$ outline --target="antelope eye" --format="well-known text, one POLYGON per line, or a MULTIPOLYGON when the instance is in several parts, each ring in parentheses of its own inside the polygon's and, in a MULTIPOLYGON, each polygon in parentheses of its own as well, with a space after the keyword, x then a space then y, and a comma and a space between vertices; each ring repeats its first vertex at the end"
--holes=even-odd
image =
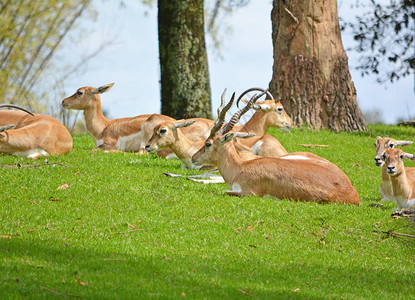
POLYGON ((167 132, 167 129, 163 128, 164 129, 160 129, 160 134, 163 134, 167 132))
POLYGON ((80 96, 83 95, 83 91, 79 90, 75 93, 80 96))
POLYGON ((277 110, 279 112, 281 112, 285 109, 282 107, 278 107, 277 110))
POLYGON ((401 160, 404 158, 404 155, 402 154, 399 156, 401 160))
POLYGON ((388 146, 389 148, 393 148, 394 146, 393 142, 392 144, 391 142, 388 146))
POLYGON ((384 153, 381 157, 382 160, 386 160, 386 155, 384 153))
POLYGON ((205 145, 207 148, 211 147, 212 145, 212 143, 210 142, 206 142, 205 145))

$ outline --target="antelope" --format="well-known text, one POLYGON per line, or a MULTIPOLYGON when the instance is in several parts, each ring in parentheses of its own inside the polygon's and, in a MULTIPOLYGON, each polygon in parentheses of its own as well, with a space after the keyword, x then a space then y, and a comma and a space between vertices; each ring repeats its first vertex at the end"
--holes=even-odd
MULTIPOLYGON (((203 146, 204 140, 200 140, 195 142, 188 139, 181 131, 195 123, 193 120, 180 120, 178 121, 165 121, 155 127, 151 138, 146 146, 146 150, 150 153, 153 153, 167 147, 171 148, 176 155, 184 162, 187 168, 196 168, 191 162, 192 156, 203 146)), ((244 145, 238 144, 240 148, 240 154, 243 159, 251 159, 258 155, 263 156, 278 157, 287 154, 287 152, 277 139, 269 135, 265 135, 261 137, 256 137, 249 139, 249 143, 244 143, 244 145), (259 143, 261 143, 261 147, 255 148, 259 143), (253 147, 253 149, 247 147, 253 147)), ((226 107, 224 106, 226 89, 221 96, 221 105, 218 110, 218 120, 223 119, 233 102, 235 94, 232 96, 231 100, 226 107)), ((254 137, 254 134, 249 135, 254 137)))
POLYGON ((256 101, 252 108, 256 111, 249 120, 248 122, 240 126, 234 126, 233 132, 246 132, 255 134, 258 137, 255 139, 244 139, 239 142, 253 149, 254 154, 262 156, 273 157, 278 157, 287 153, 283 146, 273 137, 266 135, 266 133, 269 127, 279 128, 288 133, 293 125, 293 121, 285 111, 280 101, 275 101, 272 95, 266 90, 259 88, 252 88, 243 92, 239 97, 237 101, 237 107, 241 99, 243 103, 248 103, 248 100, 242 98, 243 96, 250 91, 259 91, 263 94, 266 94, 270 99, 262 101, 256 101))
POLYGON ((158 151, 166 148, 170 148, 185 165, 185 167, 191 169, 196 168, 191 162, 191 158, 194 153, 203 145, 203 140, 196 142, 191 141, 184 135, 180 129, 187 127, 193 124, 195 120, 179 120, 177 121, 166 121, 161 123, 154 128, 154 132, 152 136, 149 140, 145 148, 149 153, 154 153, 158 151))
MULTIPOLYGON (((239 97, 237 101, 247 102, 242 97, 248 92, 255 90, 262 92, 261 95, 265 94, 271 99, 257 102, 251 107, 256 111, 249 121, 245 125, 235 127, 235 131, 248 132, 257 135, 253 138, 238 141, 242 144, 252 149, 252 153, 255 155, 271 157, 278 157, 288 153, 285 149, 275 137, 265 134, 269 127, 273 127, 280 128, 284 131, 289 132, 289 128, 293 126, 293 121, 284 110, 283 106, 279 101, 275 101, 272 95, 266 90, 258 88, 252 88, 243 92, 239 97)), ((172 151, 185 163, 186 167, 194 168, 190 161, 194 151, 200 148, 202 141, 206 139, 207 135, 197 134, 195 138, 185 142, 181 139, 181 146, 172 151), (192 141, 198 145, 193 145, 192 141)), ((152 153, 168 147, 166 140, 161 147, 161 143, 156 149, 154 143, 145 149, 152 153)), ((180 127, 179 131, 182 131, 187 137, 189 132, 197 132, 194 125, 188 130, 186 130, 190 123, 186 126, 180 127)), ((221 111, 224 107, 224 100, 226 88, 221 97, 221 105, 218 111, 218 117, 221 113, 221 111)), ((226 107, 223 113, 223 118, 233 103, 234 94, 232 100, 226 107)), ((168 120, 164 125, 173 129, 173 120, 168 120)), ((161 127, 159 126, 153 130, 153 136, 161 127)), ((243 150, 242 155, 246 155, 248 160, 249 154, 243 150)), ((205 133, 209 132, 206 129, 205 133)))
POLYGON ((382 167, 385 171, 390 177, 392 196, 391 198, 397 203, 398 209, 408 208, 415 207, 415 179, 408 176, 407 173, 409 171, 414 171, 415 168, 404 167, 403 159, 405 158, 409 160, 415 160, 415 155, 403 152, 402 150, 395 148, 389 148, 381 155, 381 159, 384 161, 384 165, 382 167))
MULTIPOLYGON (((66 109, 83 110, 87 129, 95 140, 96 146, 93 150, 107 150, 136 151, 140 154, 146 153, 144 148, 145 144, 150 137, 154 126, 160 122, 169 120, 173 122, 174 118, 157 114, 147 114, 134 117, 116 119, 110 120, 105 117, 102 112, 100 94, 108 92, 115 83, 111 83, 97 88, 91 87, 83 87, 78 89, 72 96, 68 97, 62 101, 62 106, 66 109)), ((197 126, 189 134, 189 138, 201 138, 198 136, 206 136, 210 130, 210 126, 215 121, 201 118, 196 118, 197 126)))
MULTIPOLYGON (((397 147, 401 147, 409 145, 414 143, 410 141, 398 140, 392 138, 386 137, 382 137, 378 136, 375 144, 376 150, 376 154, 374 159, 375 165, 382 168, 382 182, 380 186, 379 191, 382 196, 383 197, 381 201, 392 200, 393 196, 392 187, 389 174, 386 172, 386 168, 383 168, 384 162, 381 158, 383 154, 387 149, 391 149, 397 147)), ((406 171, 407 175, 415 180, 415 171, 410 168, 407 172, 406 171)))
POLYGON ((314 201, 320 203, 330 203, 334 202, 341 203, 360 204, 359 196, 346 175, 335 164, 323 159, 314 159, 293 154, 291 157, 279 158, 262 157, 245 161, 238 155, 233 140, 235 136, 235 132, 229 132, 240 117, 249 106, 253 105, 256 99, 252 98, 244 109, 236 113, 228 124, 221 129, 212 128, 211 133, 205 144, 192 158, 192 162, 197 165, 204 164, 213 164, 217 166, 225 181, 232 190, 225 192, 229 195, 238 196, 247 196, 251 195, 263 197, 268 196, 275 197, 279 199, 289 199, 303 201, 314 201))
POLYGON ((0 152, 34 159, 43 156, 64 154, 72 151, 72 138, 65 126, 56 119, 50 116, 38 114, 34 115, 22 108, 10 105, 1 105, 0 107, 16 107, 28 113, 23 116, 15 123, 13 122, 0 128, 0 152))

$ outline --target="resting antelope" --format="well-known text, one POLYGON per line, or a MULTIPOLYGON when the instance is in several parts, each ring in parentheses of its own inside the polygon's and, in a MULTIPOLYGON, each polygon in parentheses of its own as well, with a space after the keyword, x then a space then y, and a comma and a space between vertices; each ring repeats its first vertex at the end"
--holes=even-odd
MULTIPOLYGON (((161 122, 169 120, 173 122, 174 118, 157 114, 147 114, 134 117, 109 120, 103 115, 101 105, 100 94, 104 93, 110 90, 114 84, 112 83, 97 88, 89 87, 83 87, 78 89, 76 93, 62 101, 62 106, 67 109, 82 110, 84 111, 85 120, 87 128, 96 142, 96 147, 92 150, 108 150, 137 151, 141 154, 146 153, 144 148, 147 141, 151 136, 154 126, 161 122)), ((193 130, 188 132, 190 139, 200 138, 200 136, 207 136, 214 121, 200 118, 195 118, 197 125, 193 130)))
POLYGON ((406 153, 401 150, 396 148, 391 148, 393 149, 388 149, 382 154, 381 158, 384 162, 384 165, 382 167, 385 171, 390 177, 391 187, 392 192, 391 199, 397 203, 398 209, 415 207, 415 181, 413 177, 412 178, 407 175, 408 171, 414 171, 415 169, 414 167, 404 167, 403 159, 405 158, 409 160, 415 160, 415 155, 406 153))
MULTIPOLYGON (((376 150, 376 154, 374 159, 375 165, 380 167, 384 165, 384 161, 380 158, 387 149, 391 149, 396 147, 400 147, 410 145, 414 142, 409 141, 397 140, 392 138, 386 137, 382 137, 378 136, 375 144, 376 150)), ((386 172, 386 168, 382 168, 382 182, 380 186, 379 191, 383 198, 381 201, 392 200, 393 195, 391 183, 389 174, 386 172)), ((408 176, 415 180, 415 170, 411 169, 406 172, 408 176)))
POLYGON ((240 126, 234 126, 233 131, 236 132, 246 132, 255 134, 256 138, 241 140, 240 143, 253 149, 255 155, 271 157, 277 157, 288 153, 287 152, 277 139, 266 134, 269 127, 279 128, 289 133, 289 128, 293 127, 293 121, 285 111, 280 101, 275 101, 272 95, 266 90, 259 88, 252 88, 245 91, 238 97, 237 104, 242 100, 242 102, 248 103, 248 101, 242 97, 249 92, 254 91, 258 91, 267 95, 269 99, 262 101, 257 101, 250 107, 256 111, 248 121, 248 122, 240 126))
MULTIPOLYGON (((165 121, 155 127, 151 138, 146 146, 146 150, 151 153, 167 147, 171 148, 176 155, 185 163, 186 167, 191 168, 195 167, 191 162, 192 157, 203 145, 204 139, 195 142, 188 139, 182 132, 183 129, 194 124, 194 120, 182 120, 178 121, 165 121)), ((240 154, 243 159, 252 159, 252 156, 256 157, 256 154, 263 156, 278 157, 287 154, 287 152, 279 142, 277 139, 269 135, 265 135, 261 137, 253 137, 249 139, 249 143, 242 143, 248 146, 238 144, 240 147, 240 154), (247 148, 258 144, 261 143, 261 147, 255 148, 257 149, 247 148)), ((234 93, 231 100, 225 108, 225 90, 221 97, 221 105, 218 110, 218 120, 224 119, 226 113, 232 105, 234 97, 234 93)), ((215 126, 222 126, 223 122, 219 124, 215 124, 215 126)))
MULTIPOLYGON (((29 112, 15 123, 13 122, 0 128, 0 152, 4 153, 36 159, 40 156, 55 155, 60 155, 72 151, 72 137, 64 125, 51 116, 38 114, 34 115, 29 112)), ((9 105, 2 105, 1 107, 6 107, 9 105)))
MULTIPOLYGON (((252 149, 252 153, 259 156, 278 157, 288 153, 285 149, 275 137, 265 134, 269 127, 281 128, 284 131, 289 131, 289 128, 293 126, 293 121, 284 110, 282 105, 279 101, 275 101, 270 93, 266 90, 258 88, 253 88, 245 91, 239 96, 238 101, 245 101, 242 97, 247 93, 253 91, 261 91, 261 95, 265 94, 271 99, 256 102, 252 107, 256 111, 249 121, 245 125, 235 127, 235 131, 254 133, 255 137, 244 140, 240 140, 240 143, 252 149)), ((208 137, 205 135, 197 134, 194 139, 189 139, 192 141, 186 141, 182 138, 179 145, 173 146, 175 154, 184 162, 187 167, 194 167, 191 163, 191 156, 196 152, 195 148, 199 149, 203 142, 208 137)), ((154 142, 154 136, 152 143, 148 143, 148 148, 149 152, 154 152, 167 147, 171 148, 171 144, 176 142, 171 139, 167 142, 167 135, 163 135, 164 129, 170 128, 170 132, 177 131, 174 124, 180 124, 173 120, 167 120, 163 125, 163 132, 158 134, 165 136, 164 141, 157 146, 154 142)), ((226 88, 221 97, 221 105, 218 110, 218 116, 223 114, 223 119, 233 102, 234 96, 229 104, 224 108, 224 100, 226 88)), ((180 126, 179 130, 187 136, 189 132, 198 132, 193 124, 189 129, 187 128, 192 123, 189 123, 185 126, 180 126)), ((161 124, 155 128, 152 136, 162 128, 161 124)), ((248 159, 249 155, 245 150, 242 155, 246 154, 248 159)), ((213 120, 209 127, 213 125, 213 120)), ((187 121, 193 120, 189 118, 187 121)))
MULTIPOLYGON (((197 165, 210 163, 217 166, 225 181, 232 189, 228 194, 237 196, 254 195, 262 197, 267 196, 275 197, 279 199, 290 199, 304 201, 314 201, 320 203, 328 203, 333 202, 359 204, 359 196, 346 175, 335 165, 323 159, 312 159, 296 155, 284 158, 273 158, 263 157, 245 161, 240 158, 233 142, 235 132, 226 132, 226 126, 219 131, 216 127, 212 129, 210 136, 206 141, 204 146, 192 157, 192 162, 197 165)), ((235 120, 231 120, 228 124, 232 124, 235 120)))

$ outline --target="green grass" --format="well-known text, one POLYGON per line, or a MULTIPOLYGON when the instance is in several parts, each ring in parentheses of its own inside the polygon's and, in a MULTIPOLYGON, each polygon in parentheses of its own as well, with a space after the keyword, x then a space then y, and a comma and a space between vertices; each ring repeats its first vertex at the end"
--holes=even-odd
MULTIPOLYGON (((3 186, 0 192, 0 294, 2 299, 80 297, 90 299, 176 298, 180 297, 236 299, 252 296, 259 299, 299 298, 316 299, 402 299, 415 298, 413 287, 415 279, 415 248, 413 242, 387 235, 381 231, 413 233, 409 220, 390 218, 396 204, 384 201, 384 207, 370 207, 369 203, 380 202, 379 188, 381 169, 374 166, 374 142, 377 135, 414 140, 415 129, 375 125, 364 133, 337 133, 296 129, 288 134, 275 130, 270 130, 289 151, 311 151, 335 163, 348 175, 360 196, 361 206, 293 202, 254 197, 240 198, 225 195, 226 184, 202 185, 180 178, 164 177, 163 172, 194 174, 199 172, 181 169, 181 162, 127 153, 90 153, 94 143, 89 135, 74 136, 74 152, 67 155, 45 159, 32 160, 9 156, 0 156, 0 170, 3 186), (325 144, 328 148, 304 148, 299 144, 325 144), (68 188, 57 190, 63 184, 70 184, 68 188)), ((407 146, 406 151, 415 154, 415 146, 407 146)))

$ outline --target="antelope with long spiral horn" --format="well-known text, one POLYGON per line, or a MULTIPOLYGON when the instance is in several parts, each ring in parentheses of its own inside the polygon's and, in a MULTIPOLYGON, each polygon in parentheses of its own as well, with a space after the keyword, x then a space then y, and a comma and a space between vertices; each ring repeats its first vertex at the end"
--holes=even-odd
MULTIPOLYGON (((203 144, 206 137, 201 136, 199 141, 193 141, 187 138, 185 134, 181 131, 189 126, 193 127, 195 122, 191 119, 189 120, 167 121, 163 122, 155 127, 152 135, 146 146, 146 150, 150 153, 154 153, 162 149, 169 147, 184 163, 187 168, 195 168, 195 166, 190 162, 193 155, 203 144)), ((234 94, 231 100, 225 107, 225 100, 226 88, 221 96, 221 104, 217 110, 218 118, 212 127, 210 132, 214 131, 215 132, 221 128, 227 111, 229 110, 233 103, 235 96, 234 94)))
POLYGON ((344 203, 359 204, 359 196, 346 175, 335 165, 324 159, 315 159, 304 156, 294 155, 282 158, 262 157, 244 161, 239 155, 235 147, 234 136, 247 137, 250 133, 241 133, 229 132, 249 106, 253 105, 256 100, 254 96, 244 109, 236 113, 228 124, 223 129, 212 132, 202 148, 191 158, 194 165, 209 164, 217 166, 225 181, 232 190, 226 194, 237 196, 245 196, 254 195, 262 197, 269 196, 281 199, 288 199, 302 201, 312 201, 320 203, 344 203))

